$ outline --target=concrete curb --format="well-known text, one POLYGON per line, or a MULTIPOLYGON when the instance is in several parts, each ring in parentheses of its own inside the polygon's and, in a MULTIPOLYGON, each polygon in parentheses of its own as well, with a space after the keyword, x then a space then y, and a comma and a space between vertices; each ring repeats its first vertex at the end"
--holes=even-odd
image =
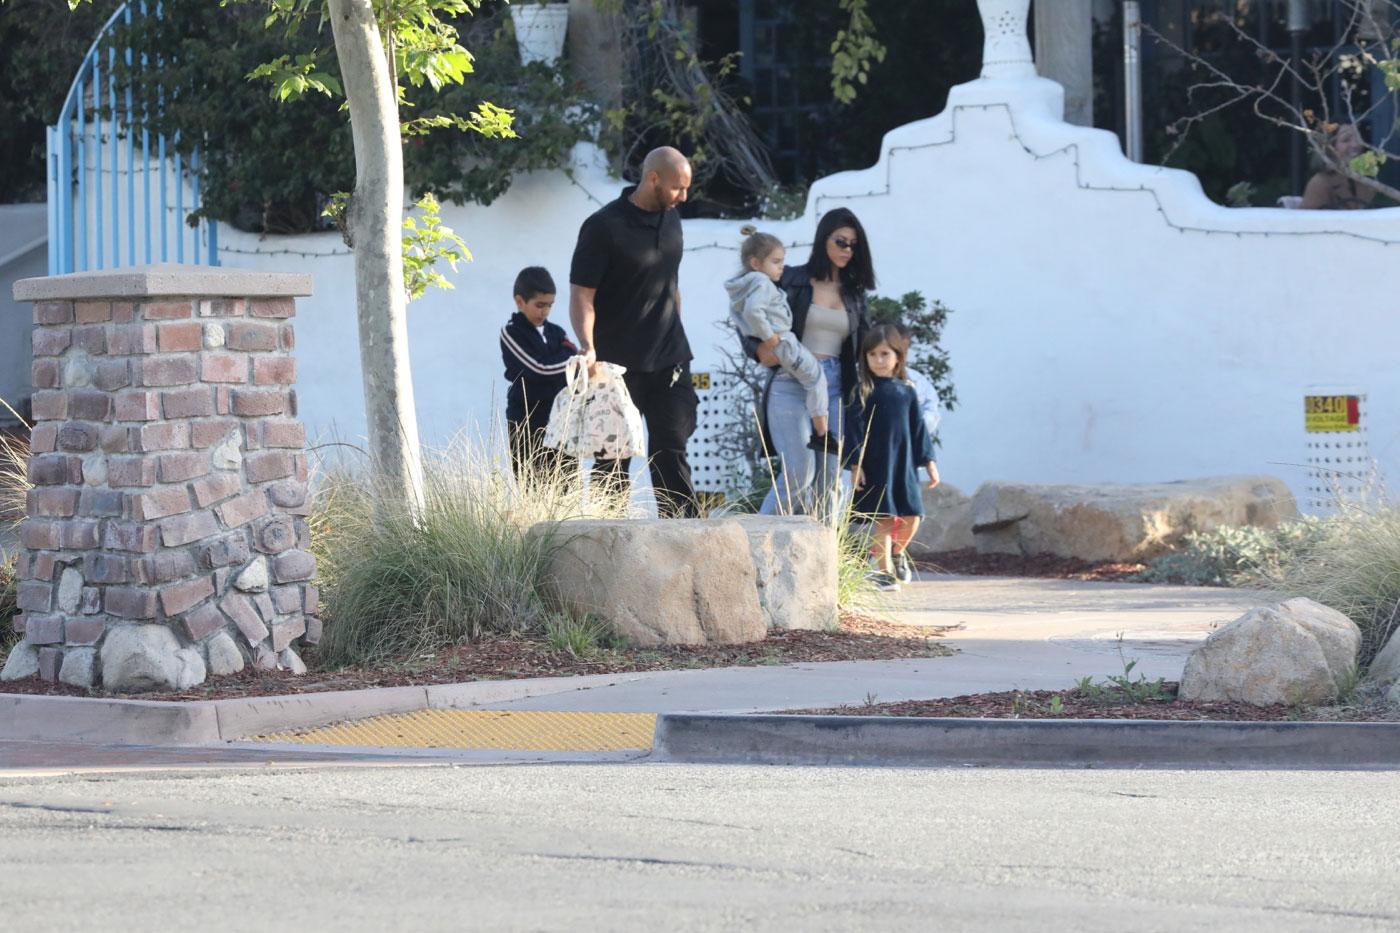
POLYGON ((90 744, 199 745, 233 741, 262 734, 321 726, 348 720, 427 709, 459 709, 618 684, 638 678, 634 675, 588 675, 579 676, 357 690, 204 701, 163 701, 28 695, 0 693, 0 740, 73 742, 90 744))
POLYGON ((1211 768, 1400 769, 1400 723, 1356 723, 1099 720, 1006 720, 832 716, 665 714, 658 716, 651 761, 807 765, 1052 767, 1061 768, 1211 768))

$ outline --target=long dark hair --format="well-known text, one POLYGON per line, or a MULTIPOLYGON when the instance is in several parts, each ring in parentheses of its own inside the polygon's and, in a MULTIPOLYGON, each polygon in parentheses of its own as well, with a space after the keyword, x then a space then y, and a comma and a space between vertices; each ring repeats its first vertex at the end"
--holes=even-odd
POLYGON ((810 259, 806 265, 812 280, 825 280, 830 278, 834 268, 827 254, 827 243, 834 231, 843 227, 855 229, 857 241, 851 261, 840 272, 840 282, 844 289, 857 292, 868 291, 875 289, 876 281, 869 244, 864 228, 854 213, 845 207, 830 210, 820 218, 817 226, 810 259))
POLYGON ((893 378, 902 382, 907 382, 907 360, 910 343, 909 338, 900 326, 889 322, 883 322, 875 325, 868 331, 861 343, 859 365, 860 380, 859 393, 862 402, 866 401, 874 388, 874 377, 868 368, 867 357, 868 353, 885 343, 895 352, 897 360, 893 378))

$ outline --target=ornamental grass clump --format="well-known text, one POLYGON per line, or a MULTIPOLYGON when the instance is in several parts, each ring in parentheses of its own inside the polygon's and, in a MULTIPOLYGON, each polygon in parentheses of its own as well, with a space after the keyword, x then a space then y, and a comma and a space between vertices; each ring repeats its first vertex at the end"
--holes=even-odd
POLYGON ((1320 540, 1263 582, 1291 596, 1305 596, 1343 612, 1357 624, 1363 633, 1359 661, 1363 666, 1369 663, 1400 626, 1400 509, 1386 504, 1341 503, 1338 513, 1323 520, 1320 540))
POLYGON ((2 663, 8 651, 21 637, 13 630, 13 619, 18 614, 17 597, 17 556, 0 554, 0 663, 2 663))
POLYGON ((325 598, 327 621, 317 663, 334 667, 405 659, 494 633, 543 635, 558 625, 556 611, 545 602, 543 572, 551 546, 547 536, 526 534, 536 524, 586 517, 619 518, 630 514, 626 497, 581 490, 578 471, 552 468, 526 483, 518 483, 494 446, 462 442, 425 456, 422 510, 375 508, 375 482, 364 469, 328 468, 317 483, 312 532, 325 598))
MULTIPOLYGON (((27 495, 32 486, 28 479, 29 444, 23 436, 0 432, 0 534, 15 531, 26 514, 27 495)), ((5 553, 6 543, 0 539, 0 663, 8 651, 20 638, 13 628, 13 620, 18 615, 17 596, 17 555, 5 553)), ((28 424, 1 398, 0 406, 18 418, 27 433, 28 424)))
POLYGON ((30 446, 28 442, 29 424, 1 397, 0 408, 7 411, 21 423, 21 431, 13 433, 0 431, 0 531, 10 530, 18 526, 26 514, 28 491, 33 487, 28 478, 28 464, 30 456, 30 446))

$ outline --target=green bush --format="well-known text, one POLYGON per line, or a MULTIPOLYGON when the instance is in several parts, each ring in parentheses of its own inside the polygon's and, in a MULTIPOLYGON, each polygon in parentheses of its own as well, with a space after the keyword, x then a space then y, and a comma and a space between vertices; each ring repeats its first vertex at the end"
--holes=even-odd
MULTIPOLYGON (((617 497, 583 496, 573 475, 557 475, 523 488, 512 480, 502 458, 486 448, 462 443, 426 458, 423 508, 416 514, 406 509, 375 511, 373 481, 361 470, 332 470, 318 482, 312 523, 313 543, 325 592, 327 624, 316 663, 333 666, 400 660, 479 637, 484 633, 554 635, 564 646, 586 651, 587 635, 561 633, 557 611, 548 604, 540 583, 550 543, 525 533, 536 523, 586 516, 623 517, 628 505, 617 497)), ((601 637, 594 627, 591 631, 595 642, 601 637)))
POLYGON ((1326 525, 1318 519, 1309 517, 1270 528, 1246 526, 1223 526, 1206 532, 1193 532, 1187 535, 1180 550, 1155 558, 1139 577, 1146 582, 1217 586, 1252 585, 1277 578, 1289 564, 1318 545, 1326 535, 1326 525))

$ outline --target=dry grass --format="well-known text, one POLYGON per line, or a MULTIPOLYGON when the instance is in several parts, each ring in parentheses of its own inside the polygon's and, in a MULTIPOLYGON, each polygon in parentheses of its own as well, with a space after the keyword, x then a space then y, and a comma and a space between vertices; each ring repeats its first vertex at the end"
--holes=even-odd
POLYGON ((633 509, 623 496, 592 493, 581 486, 577 471, 551 470, 535 481, 517 483, 497 446, 460 440, 448 448, 425 455, 423 508, 375 508, 377 487, 366 470, 334 465, 318 478, 312 521, 313 540, 326 593, 328 624, 318 654, 322 665, 368 664, 430 652, 489 634, 543 633, 568 642, 576 650, 585 650, 583 633, 595 634, 591 627, 561 619, 547 603, 540 584, 551 544, 547 536, 527 534, 534 525, 585 517, 628 517, 633 509))
POLYGON ((0 530, 14 528, 23 520, 26 510, 27 493, 33 487, 28 478, 28 463, 30 455, 30 448, 27 437, 30 426, 4 399, 0 397, 0 407, 10 412, 23 426, 23 434, 12 434, 0 431, 0 530))
POLYGON ((1400 509, 1383 502, 1342 502, 1338 514, 1325 520, 1317 543, 1264 580, 1267 585, 1292 595, 1305 596, 1343 612, 1362 629, 1363 639, 1360 660, 1365 666, 1400 626, 1400 509))

